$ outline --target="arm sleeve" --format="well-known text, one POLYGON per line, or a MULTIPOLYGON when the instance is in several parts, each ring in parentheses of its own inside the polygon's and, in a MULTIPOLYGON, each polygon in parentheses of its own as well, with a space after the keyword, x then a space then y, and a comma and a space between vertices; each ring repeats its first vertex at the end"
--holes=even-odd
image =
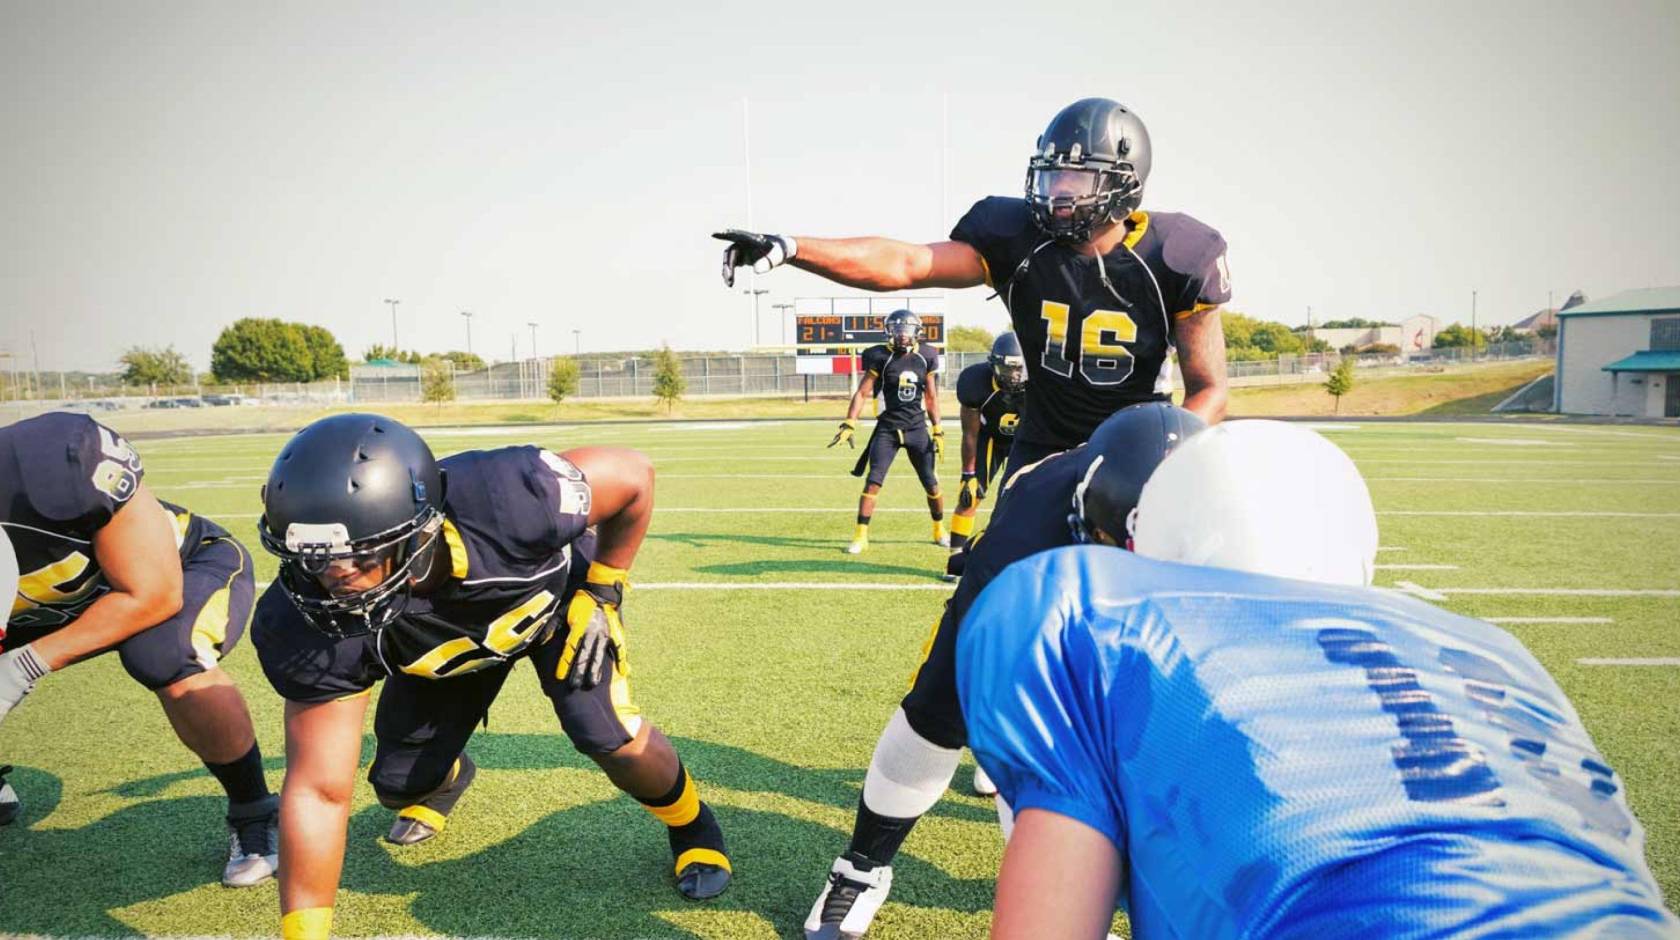
POLYGON ((19 465, 31 506, 40 517, 85 538, 104 526, 133 497, 144 475, 140 457, 119 434, 85 416, 57 413, 35 428, 19 454, 19 465))
POLYGON ((1071 818, 1103 834, 1124 854, 1125 847, 1117 788, 1110 779, 1108 736, 1100 695, 1102 684, 1081 673, 1095 658, 1081 646, 1079 580, 1061 550, 1011 565, 984 590, 962 622, 959 635, 958 686, 969 731, 969 746, 1015 812, 1037 808, 1071 818))
POLYGON ((1177 282, 1177 289, 1169 300, 1175 316, 1184 316, 1228 302, 1232 296, 1230 279, 1226 259, 1226 242, 1215 229, 1189 219, 1188 224, 1172 233, 1163 244, 1163 260, 1177 282))

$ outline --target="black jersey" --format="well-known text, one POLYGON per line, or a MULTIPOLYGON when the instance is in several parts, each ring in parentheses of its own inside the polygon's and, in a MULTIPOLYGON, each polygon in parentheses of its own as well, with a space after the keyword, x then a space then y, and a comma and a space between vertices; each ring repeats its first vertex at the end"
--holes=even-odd
POLYGON ((937 347, 921 342, 916 349, 896 354, 888 345, 878 344, 865 350, 861 358, 864 369, 875 378, 875 392, 883 399, 878 423, 886 428, 905 429, 921 425, 927 419, 922 395, 932 375, 940 370, 940 359, 937 347))
POLYGON ((1008 498, 1001 498, 986 529, 970 543, 961 581, 952 597, 947 612, 951 625, 958 625, 975 599, 988 584, 1010 564, 1040 551, 1075 544, 1070 519, 1074 491, 1089 469, 1094 453, 1083 446, 1051 456, 1018 472, 1014 479, 1004 481, 1008 498))
POLYGON ((1024 441, 1065 448, 1084 442, 1099 423, 1124 406, 1168 397, 1170 378, 1168 355, 1177 319, 1230 300, 1230 287, 1224 259, 1225 242, 1218 232, 1186 214, 1136 211, 1129 220, 1133 227, 1123 244, 1100 259, 1050 239, 1036 227, 1024 199, 991 196, 978 202, 958 223, 949 237, 973 246, 984 260, 988 281, 1005 301, 1025 355, 1030 381, 1019 434, 1024 441))
POLYGON ((511 659, 549 636, 562 621, 561 604, 567 593, 574 544, 587 530, 591 496, 584 474, 562 457, 533 446, 459 453, 438 462, 446 481, 442 540, 449 546, 450 577, 427 595, 410 597, 401 614, 373 635, 370 649, 379 666, 363 661, 369 645, 367 635, 333 641, 313 630, 277 585, 271 585, 258 604, 252 633, 266 674, 283 698, 310 703, 362 690, 384 673, 401 672, 433 680, 473 672, 511 659))
POLYGON ((1025 390, 1005 391, 997 385, 991 363, 971 364, 958 375, 956 393, 959 405, 979 411, 983 434, 993 439, 998 446, 1007 448, 1014 436, 1019 422, 1025 390))
MULTIPOLYGON (((68 624, 110 588, 93 550, 92 539, 136 494, 145 470, 138 455, 121 435, 83 415, 57 411, 0 428, 0 521, 15 547, 20 575, 17 594, 11 603, 8 626, 31 629, 38 635, 68 624)), ((181 560, 190 557, 207 539, 226 535, 220 528, 169 503, 163 504, 173 524, 181 560)))

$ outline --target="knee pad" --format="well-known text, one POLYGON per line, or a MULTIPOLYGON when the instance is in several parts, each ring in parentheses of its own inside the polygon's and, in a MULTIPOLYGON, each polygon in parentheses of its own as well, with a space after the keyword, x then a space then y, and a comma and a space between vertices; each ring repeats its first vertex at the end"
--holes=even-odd
POLYGON ((904 709, 896 710, 877 742, 866 776, 863 794, 864 805, 879 815, 897 818, 918 818, 932 808, 948 787, 959 763, 961 749, 940 747, 912 730, 904 709))

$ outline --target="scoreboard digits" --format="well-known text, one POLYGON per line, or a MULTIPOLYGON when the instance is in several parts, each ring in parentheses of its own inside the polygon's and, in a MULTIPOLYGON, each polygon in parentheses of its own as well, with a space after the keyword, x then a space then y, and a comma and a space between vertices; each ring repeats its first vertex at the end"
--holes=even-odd
MULTIPOLYGON (((868 345, 886 342, 887 337, 883 326, 884 315, 800 315, 796 317, 797 341, 798 345, 868 345)), ((944 345, 943 315, 921 315, 924 341, 936 345, 944 345)))

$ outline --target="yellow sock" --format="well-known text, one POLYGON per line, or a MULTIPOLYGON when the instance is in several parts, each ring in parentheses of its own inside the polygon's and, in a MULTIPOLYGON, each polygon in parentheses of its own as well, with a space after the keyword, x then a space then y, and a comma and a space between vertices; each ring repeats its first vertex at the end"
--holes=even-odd
POLYGON ((318 907, 291 911, 283 916, 281 926, 281 936, 286 940, 327 940, 330 934, 333 915, 333 907, 318 907))
POLYGON ((933 520, 932 525, 933 538, 936 542, 944 537, 944 523, 940 520, 933 520))
POLYGON ((962 536, 966 537, 972 535, 974 526, 975 516, 956 515, 952 517, 951 526, 951 531, 953 535, 962 536))
POLYGON ((858 523, 856 528, 853 541, 858 542, 867 542, 868 538, 868 523, 858 523))

